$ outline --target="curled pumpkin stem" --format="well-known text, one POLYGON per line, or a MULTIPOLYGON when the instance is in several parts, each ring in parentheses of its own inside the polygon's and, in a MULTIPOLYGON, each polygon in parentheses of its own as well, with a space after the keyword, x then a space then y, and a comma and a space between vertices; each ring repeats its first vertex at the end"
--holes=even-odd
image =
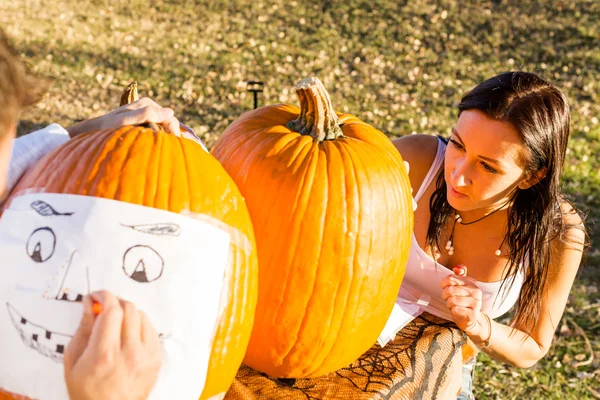
MULTIPOLYGON (((137 83, 138 82, 134 81, 127 86, 124 90, 120 100, 120 106, 122 106, 133 103, 139 99, 139 94, 137 88, 137 83)), ((148 122, 142 125, 157 131, 161 130, 155 122, 148 122)))
POLYGON ((296 92, 299 98, 301 111, 299 116, 296 120, 290 121, 287 125, 288 128, 303 135, 309 135, 318 141, 331 140, 344 136, 340 127, 340 120, 334 110, 330 97, 321 81, 315 77, 302 79, 296 86, 296 92))

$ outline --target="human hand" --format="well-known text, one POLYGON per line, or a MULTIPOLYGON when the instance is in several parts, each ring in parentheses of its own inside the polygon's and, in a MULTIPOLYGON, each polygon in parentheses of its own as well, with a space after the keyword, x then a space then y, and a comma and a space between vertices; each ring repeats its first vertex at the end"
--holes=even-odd
POLYGON ((453 268, 454 275, 450 275, 442 280, 440 284, 442 289, 442 297, 446 302, 446 304, 452 315, 453 319, 457 326, 471 337, 483 341, 487 336, 482 322, 485 317, 481 311, 482 303, 482 293, 472 278, 467 277, 467 267, 461 264, 453 268))
POLYGON ((146 399, 154 386, 162 363, 162 350, 157 332, 153 328, 145 315, 128 302, 119 299, 108 292, 100 291, 85 297, 83 301, 84 311, 80 325, 64 353, 64 373, 70 400, 109 400, 126 399, 139 400, 146 399), (96 316, 94 315, 93 300, 101 304, 102 311, 96 316))
POLYGON ((180 125, 171 108, 164 108, 160 106, 151 99, 144 97, 136 101, 113 110, 109 113, 99 117, 79 122, 67 128, 67 130, 71 138, 83 133, 98 130, 117 128, 128 125, 134 125, 151 122, 161 125, 167 132, 180 136, 180 125))

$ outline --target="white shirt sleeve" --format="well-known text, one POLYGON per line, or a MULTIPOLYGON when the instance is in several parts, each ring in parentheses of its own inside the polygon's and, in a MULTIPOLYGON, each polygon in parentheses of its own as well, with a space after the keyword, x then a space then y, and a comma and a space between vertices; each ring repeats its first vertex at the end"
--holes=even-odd
POLYGON ((42 129, 20 137, 14 140, 13 149, 8 171, 7 190, 10 192, 25 172, 37 161, 51 151, 69 140, 68 132, 64 128, 57 124, 52 124, 42 129))

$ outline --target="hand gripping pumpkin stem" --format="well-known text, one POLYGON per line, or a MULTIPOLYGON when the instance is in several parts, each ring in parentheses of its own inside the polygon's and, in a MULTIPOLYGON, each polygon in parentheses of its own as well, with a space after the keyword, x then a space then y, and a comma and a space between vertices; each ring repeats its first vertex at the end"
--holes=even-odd
MULTIPOLYGON (((137 88, 137 83, 138 82, 134 81, 127 86, 124 91, 121 97, 120 102, 120 107, 125 105, 130 104, 138 100, 139 96, 137 88)), ((153 122, 148 122, 142 125, 152 129, 156 131, 160 130, 159 126, 153 122)))
POLYGON ((331 140, 344 136, 340 126, 340 120, 334 110, 329 96, 321 81, 315 77, 302 79, 296 86, 296 92, 299 98, 301 111, 299 116, 296 120, 290 121, 287 125, 288 128, 303 135, 309 135, 319 142, 326 140, 331 140))

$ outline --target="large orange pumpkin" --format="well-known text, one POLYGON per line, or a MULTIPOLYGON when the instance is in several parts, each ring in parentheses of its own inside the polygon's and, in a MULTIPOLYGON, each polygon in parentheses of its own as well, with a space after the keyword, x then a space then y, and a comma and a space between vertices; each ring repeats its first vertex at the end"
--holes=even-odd
MULTIPOLYGON (((252 327, 256 302, 257 278, 257 261, 253 230, 249 214, 239 190, 218 161, 194 141, 169 134, 156 127, 129 126, 120 129, 89 133, 76 137, 43 158, 21 181, 13 192, 13 196, 23 192, 42 191, 46 193, 78 194, 117 200, 178 213, 188 212, 208 215, 235 229, 230 250, 230 254, 220 306, 223 311, 213 342, 206 382, 201 398, 222 397, 232 382, 244 356, 252 327)), ((5 394, 0 389, 0 399, 7 398, 5 394)))
POLYGON ((245 199, 254 225, 259 261, 259 287, 257 312, 245 363, 272 376, 283 377, 309 377, 322 375, 348 365, 373 345, 389 317, 403 277, 411 241, 413 214, 409 180, 400 155, 386 135, 351 115, 335 113, 326 90, 317 78, 302 80, 296 87, 302 109, 289 105, 266 106, 244 114, 230 125, 216 143, 212 152, 233 178, 245 199))

